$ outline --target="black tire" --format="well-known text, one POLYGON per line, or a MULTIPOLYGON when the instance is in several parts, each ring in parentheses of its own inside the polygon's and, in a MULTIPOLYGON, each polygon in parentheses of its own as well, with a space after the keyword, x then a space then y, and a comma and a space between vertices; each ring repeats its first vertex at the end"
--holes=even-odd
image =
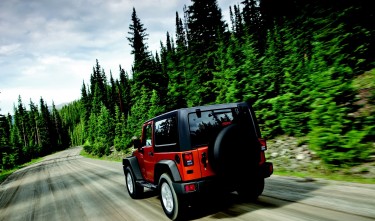
POLYGON ((171 178, 168 174, 164 173, 165 174, 162 174, 159 180, 160 194, 160 201, 163 209, 167 217, 168 217, 172 220, 176 220, 180 219, 183 213, 184 205, 183 207, 183 202, 180 200, 173 187, 171 178))
POLYGON ((254 181, 249 183, 241 183, 238 188, 237 191, 238 194, 243 201, 253 201, 257 199, 262 193, 263 192, 265 183, 264 182, 264 178, 259 178, 254 181))
POLYGON ((131 167, 127 167, 125 170, 125 177, 126 185, 129 195, 134 199, 138 199, 142 196, 144 191, 144 187, 136 183, 134 174, 130 168, 131 167))
POLYGON ((211 164, 214 170, 218 175, 226 177, 237 178, 244 176, 244 173, 251 174, 255 174, 255 171, 259 162, 259 153, 260 149, 259 145, 256 141, 256 137, 255 136, 248 127, 241 125, 237 124, 233 124, 221 130, 216 138, 213 146, 210 147, 209 154, 211 164))

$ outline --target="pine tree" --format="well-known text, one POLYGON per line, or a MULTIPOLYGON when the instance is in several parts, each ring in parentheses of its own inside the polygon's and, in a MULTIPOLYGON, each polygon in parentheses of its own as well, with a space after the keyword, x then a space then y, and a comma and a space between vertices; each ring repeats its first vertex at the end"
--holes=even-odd
POLYGON ((261 59, 261 72, 257 80, 259 83, 256 84, 256 88, 260 93, 256 96, 256 100, 254 103, 254 108, 258 110, 259 115, 258 119, 260 123, 264 136, 274 136, 282 133, 280 127, 280 123, 278 119, 279 111, 274 104, 276 98, 282 93, 281 89, 283 88, 281 86, 284 82, 284 77, 280 63, 283 58, 284 53, 283 50, 281 36, 279 29, 279 27, 275 27, 274 30, 268 32, 267 39, 267 47, 264 55, 261 59))
MULTIPOLYGON (((154 91, 158 94, 159 100, 161 105, 165 106, 168 102, 167 94, 168 92, 168 73, 164 71, 162 66, 163 66, 159 57, 158 53, 156 52, 155 58, 153 60, 153 79, 149 79, 152 81, 156 80, 155 84, 155 88, 151 90, 154 91)), ((175 51, 174 50, 171 44, 171 51, 175 51)))
POLYGON ((126 37, 129 41, 132 48, 131 54, 135 55, 134 56, 134 68, 135 72, 142 70, 143 69, 139 66, 142 64, 147 60, 149 60, 149 53, 147 49, 148 48, 146 43, 145 42, 147 39, 148 34, 146 34, 146 28, 143 27, 143 25, 137 15, 134 7, 133 10, 131 17, 132 22, 129 27, 130 31, 130 32, 127 33, 132 37, 126 37))
POLYGON ((17 120, 17 126, 19 129, 21 133, 21 137, 23 142, 23 146, 26 147, 28 146, 28 141, 27 126, 26 124, 27 120, 27 116, 26 109, 23 105, 22 100, 20 95, 18 99, 17 120))
POLYGON ((94 152, 94 154, 100 156, 105 155, 109 155, 110 153, 110 148, 113 144, 114 138, 114 127, 113 120, 110 115, 109 110, 103 105, 105 104, 101 104, 101 108, 100 113, 97 119, 97 123, 98 123, 96 130, 97 137, 96 135, 95 140, 93 147, 94 152))
POLYGON ((132 22, 129 27, 130 31, 127 33, 131 35, 127 38, 129 41, 132 48, 131 54, 134 55, 133 71, 133 75, 134 85, 132 93, 133 99, 137 99, 140 95, 141 88, 145 88, 148 90, 156 89, 157 76, 153 76, 153 70, 152 59, 146 43, 147 37, 146 30, 138 17, 134 8, 131 18, 132 22))
POLYGON ((245 31, 244 30, 245 28, 243 22, 243 17, 240 11, 240 6, 238 5, 234 5, 233 9, 234 11, 234 15, 231 6, 230 8, 232 27, 232 32, 235 36, 237 40, 241 41, 241 43, 243 43, 242 39, 243 39, 245 35, 245 31))
POLYGON ((54 137, 50 135, 52 131, 50 129, 51 127, 51 123, 50 114, 47 105, 44 101, 42 97, 40 100, 40 115, 38 124, 40 125, 40 142, 42 154, 44 155, 52 152, 54 147, 52 145, 51 139, 54 137))
POLYGON ((97 133, 97 129, 98 121, 97 116, 95 113, 91 113, 89 119, 87 126, 88 130, 87 135, 87 139, 85 143, 89 148, 85 148, 85 151, 89 153, 90 153, 94 150, 92 150, 92 146, 95 142, 95 138, 96 138, 98 134, 97 133))
POLYGON ((115 112, 115 107, 116 105, 120 105, 118 97, 118 95, 115 80, 113 79, 112 72, 110 72, 110 85, 107 86, 107 92, 108 98, 107 96, 108 104, 108 108, 112 116, 114 116, 115 112))
POLYGON ((200 1, 192 0, 193 4, 188 7, 188 43, 189 47, 188 66, 189 73, 187 74, 189 79, 188 86, 189 84, 188 92, 188 105, 196 105, 210 103, 216 101, 216 95, 213 91, 215 87, 213 81, 213 74, 215 70, 215 52, 218 48, 221 38, 223 38, 226 26, 222 19, 222 15, 216 0, 200 1))
POLYGON ((149 119, 161 114, 164 112, 165 112, 165 108, 160 99, 157 92, 154 90, 153 89, 152 94, 150 100, 150 109, 148 111, 148 117, 149 119))
POLYGON ((22 149, 22 139, 21 139, 19 130, 15 123, 16 122, 16 118, 18 118, 18 114, 16 109, 14 106, 14 115, 13 117, 9 115, 8 116, 8 123, 10 126, 10 134, 9 145, 2 154, 2 168, 5 169, 10 169, 19 164, 20 163, 23 156, 22 149))
POLYGON ((118 94, 120 102, 120 110, 125 114, 123 115, 127 116, 130 110, 130 108, 132 104, 131 99, 132 101, 131 94, 131 80, 130 80, 128 75, 120 65, 120 81, 118 82, 119 81, 116 82, 118 90, 118 94))
POLYGON ((216 87, 215 91, 218 95, 215 101, 219 103, 230 102, 234 102, 240 100, 239 95, 238 86, 239 74, 238 66, 243 62, 243 55, 241 52, 240 47, 236 38, 233 33, 228 44, 224 41, 221 42, 219 48, 217 52, 218 62, 219 63, 217 72, 215 72, 215 79, 214 79, 216 87))
POLYGON ((30 108, 29 117, 31 129, 30 133, 31 137, 30 143, 29 145, 34 149, 34 153, 38 156, 41 152, 41 145, 40 130, 40 126, 38 121, 40 117, 39 110, 38 112, 38 107, 33 103, 31 99, 30 100, 30 105, 29 103, 30 108))
POLYGON ((284 134, 295 136, 303 136, 307 134, 309 129, 308 128, 309 113, 311 112, 310 106, 311 102, 310 90, 309 71, 308 67, 309 57, 307 49, 310 47, 308 41, 306 41, 306 33, 292 28, 297 24, 304 26, 309 24, 306 22, 302 22, 303 18, 299 18, 294 21, 289 22, 285 24, 281 31, 284 37, 282 43, 283 50, 285 51, 285 55, 280 63, 282 70, 284 82, 279 89, 283 92, 273 101, 273 109, 278 110, 278 119, 284 134), (297 127, 290 125, 298 125, 297 127))
POLYGON ((167 48, 161 50, 162 60, 163 66, 165 70, 169 77, 168 88, 168 93, 167 97, 169 98, 167 109, 171 110, 172 109, 182 108, 187 106, 186 98, 187 94, 187 90, 186 64, 186 57, 187 49, 186 34, 183 25, 182 21, 177 12, 176 13, 176 50, 169 50, 168 42, 169 35, 167 35, 167 48))
POLYGON ((254 36, 253 40, 255 41, 254 46, 260 53, 261 54, 263 54, 265 45, 266 34, 267 32, 262 23, 262 19, 260 10, 259 1, 257 0, 244 0, 243 2, 242 0, 243 7, 242 16, 244 21, 244 25, 245 33, 248 35, 254 36))
POLYGON ((183 25, 182 20, 179 16, 178 12, 176 12, 176 22, 175 20, 176 26, 176 41, 177 51, 185 51, 187 46, 187 43, 185 30, 183 25))
POLYGON ((125 118, 123 114, 118 107, 119 106, 116 106, 115 111, 115 130, 114 147, 115 147, 117 151, 124 150, 126 149, 126 141, 124 140, 125 136, 125 126, 126 128, 125 122, 125 118))
POLYGON ((80 101, 82 102, 83 108, 83 114, 85 118, 86 121, 88 121, 90 115, 92 102, 90 100, 89 93, 87 92, 85 83, 84 80, 82 85, 81 92, 81 97, 80 101))
POLYGON ((4 115, 0 115, 0 147, 4 147, 8 145, 9 145, 10 129, 7 119, 4 115))
POLYGON ((99 87, 100 86, 96 84, 96 86, 94 88, 94 92, 92 102, 92 108, 91 113, 99 114, 101 109, 101 104, 103 104, 104 105, 102 97, 102 92, 99 87))
MULTIPOLYGON (((83 145, 87 135, 85 132, 85 127, 87 124, 90 115, 88 115, 89 111, 87 111, 84 107, 82 96, 80 100, 74 101, 67 105, 63 106, 59 113, 61 117, 64 132, 65 136, 70 136, 63 139, 66 144, 64 144, 64 148, 68 146, 70 141, 73 146, 83 145)), ((91 106, 91 101, 90 104, 91 106)))
POLYGON ((137 136, 140 137, 142 124, 148 119, 148 114, 150 106, 150 96, 146 90, 142 89, 141 93, 141 97, 137 100, 136 100, 134 104, 131 108, 130 114, 128 116, 126 130, 127 137, 126 138, 126 146, 128 147, 132 144, 132 140, 131 140, 133 136, 137 136))
POLYGON ((10 145, 10 129, 7 118, 3 115, 0 114, 0 169, 6 169, 11 165, 7 165, 10 163, 9 160, 8 154, 12 151, 12 149, 10 145))
POLYGON ((57 148, 61 150, 65 148, 69 147, 69 145, 70 141, 68 136, 67 131, 64 127, 59 111, 56 108, 54 102, 52 104, 52 116, 51 116, 53 124, 54 129, 52 129, 56 135, 56 139, 55 143, 57 144, 57 148))
POLYGON ((108 106, 107 95, 107 80, 105 72, 101 67, 98 60, 96 58, 96 64, 94 68, 93 66, 93 72, 90 78, 90 80, 91 86, 90 84, 91 92, 91 97, 93 112, 94 110, 97 114, 100 110, 100 107, 96 106, 93 105, 95 104, 99 104, 101 101, 106 107, 108 106))

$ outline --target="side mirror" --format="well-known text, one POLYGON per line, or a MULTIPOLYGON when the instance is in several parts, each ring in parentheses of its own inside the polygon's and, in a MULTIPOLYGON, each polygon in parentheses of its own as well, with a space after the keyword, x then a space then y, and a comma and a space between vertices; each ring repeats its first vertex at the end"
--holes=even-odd
POLYGON ((141 143, 140 139, 139 139, 135 136, 133 137, 132 138, 134 149, 139 149, 137 150, 141 151, 141 143))

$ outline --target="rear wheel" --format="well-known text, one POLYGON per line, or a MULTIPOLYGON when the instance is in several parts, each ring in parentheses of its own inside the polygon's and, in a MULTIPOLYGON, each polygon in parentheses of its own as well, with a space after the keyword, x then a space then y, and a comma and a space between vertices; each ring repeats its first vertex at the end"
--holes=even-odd
POLYGON ((256 200, 262 193, 264 189, 264 178, 259 178, 254 181, 249 183, 241 183, 238 188, 237 191, 241 199, 245 201, 249 201, 256 200))
POLYGON ((143 193, 144 189, 144 187, 136 183, 134 175, 132 171, 128 166, 125 170, 125 173, 126 185, 129 195, 134 199, 140 198, 143 193))
POLYGON ((160 199, 162 207, 166 215, 172 220, 176 220, 180 218, 181 217, 183 208, 182 203, 179 199, 179 197, 176 193, 173 187, 171 178, 170 178, 168 174, 162 174, 159 180, 160 192, 160 199))

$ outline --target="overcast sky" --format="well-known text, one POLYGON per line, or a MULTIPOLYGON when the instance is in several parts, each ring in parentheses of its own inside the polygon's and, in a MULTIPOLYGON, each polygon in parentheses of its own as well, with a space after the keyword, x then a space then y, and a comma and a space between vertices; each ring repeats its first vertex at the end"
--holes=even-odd
MULTIPOLYGON (((149 34, 148 44, 150 50, 154 53, 160 50, 160 41, 165 42, 167 30, 173 37, 175 32, 175 14, 177 10, 182 17, 183 5, 191 5, 191 0, 0 0, 0 114, 13 113, 13 105, 16 104, 20 94, 24 105, 28 108, 30 99, 38 105, 41 96, 48 105, 52 105, 52 100, 57 105, 79 99, 83 79, 87 84, 96 58, 109 76, 110 69, 114 78, 118 78, 120 65, 129 73, 133 60, 130 53, 131 49, 127 39, 131 18, 132 8, 135 7, 138 16, 149 34)), ((229 12, 229 5, 237 4, 241 0, 218 0, 219 7, 223 10, 224 20, 228 21, 229 12)))

